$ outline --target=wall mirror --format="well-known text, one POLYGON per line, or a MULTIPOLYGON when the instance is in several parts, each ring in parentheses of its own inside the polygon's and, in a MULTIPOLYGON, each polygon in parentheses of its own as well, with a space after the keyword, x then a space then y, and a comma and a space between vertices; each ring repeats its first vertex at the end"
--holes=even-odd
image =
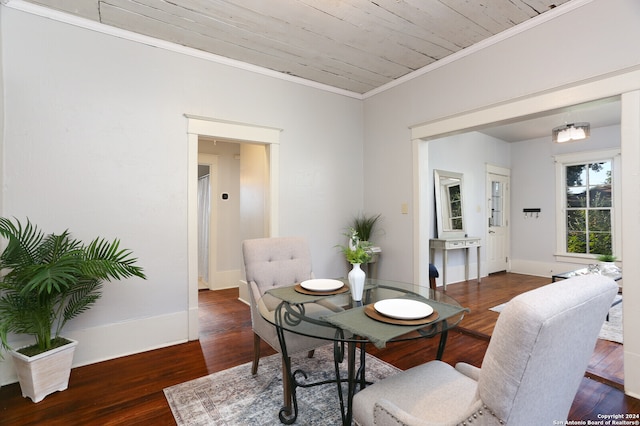
POLYGON ((438 238, 459 238, 466 237, 463 202, 463 174, 440 170, 434 170, 435 199, 436 209, 436 217, 438 238))

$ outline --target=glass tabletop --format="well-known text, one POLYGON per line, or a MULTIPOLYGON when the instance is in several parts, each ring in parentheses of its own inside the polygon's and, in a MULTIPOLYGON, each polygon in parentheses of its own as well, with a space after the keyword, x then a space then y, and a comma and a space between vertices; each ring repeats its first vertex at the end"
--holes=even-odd
POLYGON ((261 314, 270 322, 284 330, 301 335, 334 341, 372 343, 377 347, 382 348, 389 342, 429 337, 433 337, 458 325, 468 310, 460 305, 455 299, 440 291, 412 284, 378 279, 366 279, 362 303, 353 301, 348 286, 348 281, 344 279, 345 288, 337 290, 341 294, 315 294, 311 292, 301 292, 299 286, 282 287, 269 290, 268 294, 280 302, 275 310, 261 309, 261 314), (414 317, 401 311, 399 315, 382 309, 375 302, 392 299, 394 309, 403 309, 417 305, 425 304, 434 311, 425 317, 414 317))
POLYGON ((621 269, 615 266, 608 268, 608 269, 596 264, 586 267, 562 273, 554 274, 552 276, 552 281, 554 282, 558 279, 566 279, 581 275, 598 274, 607 276, 619 282, 622 278, 622 273, 621 269))

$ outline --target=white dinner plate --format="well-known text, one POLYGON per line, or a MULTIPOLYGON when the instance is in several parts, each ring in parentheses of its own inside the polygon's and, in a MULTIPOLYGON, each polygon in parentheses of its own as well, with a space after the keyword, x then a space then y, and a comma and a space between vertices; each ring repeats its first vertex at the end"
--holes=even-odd
POLYGON ((374 307, 377 312, 390 318, 405 320, 411 320, 425 318, 433 313, 433 308, 427 304, 419 301, 407 299, 385 299, 374 304, 374 307))
POLYGON ((342 281, 331 279, 312 279, 304 281, 300 284, 302 288, 311 291, 318 291, 325 292, 337 290, 343 287, 344 283, 342 281))

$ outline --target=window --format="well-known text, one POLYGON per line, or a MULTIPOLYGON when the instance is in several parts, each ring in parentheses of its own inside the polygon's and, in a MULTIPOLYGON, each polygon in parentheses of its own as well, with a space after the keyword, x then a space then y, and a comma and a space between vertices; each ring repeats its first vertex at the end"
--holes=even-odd
POLYGON ((611 221, 612 199, 611 160, 565 166, 566 178, 566 227, 567 239, 566 253, 612 254, 611 221))
POLYGON ((616 185, 619 180, 619 150, 587 153, 569 154, 556 157, 558 218, 557 255, 591 258, 600 254, 613 254, 620 253, 619 232, 614 225, 620 221, 616 219, 616 202, 619 198, 619 190, 616 185))

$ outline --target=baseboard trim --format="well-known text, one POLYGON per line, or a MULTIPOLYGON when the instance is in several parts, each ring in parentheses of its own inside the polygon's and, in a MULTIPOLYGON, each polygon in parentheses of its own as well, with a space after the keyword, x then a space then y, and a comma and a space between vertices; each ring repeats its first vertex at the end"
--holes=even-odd
MULTIPOLYGON (((188 324, 187 311, 171 314, 139 319, 81 330, 65 332, 63 336, 79 341, 74 357, 72 368, 83 366, 138 353, 188 342, 188 324)), ((17 382, 17 377, 11 357, 5 356, 3 362, 0 362, 0 384, 3 385, 17 382)), ((28 341, 24 343, 12 341, 12 345, 30 344, 28 341)))

